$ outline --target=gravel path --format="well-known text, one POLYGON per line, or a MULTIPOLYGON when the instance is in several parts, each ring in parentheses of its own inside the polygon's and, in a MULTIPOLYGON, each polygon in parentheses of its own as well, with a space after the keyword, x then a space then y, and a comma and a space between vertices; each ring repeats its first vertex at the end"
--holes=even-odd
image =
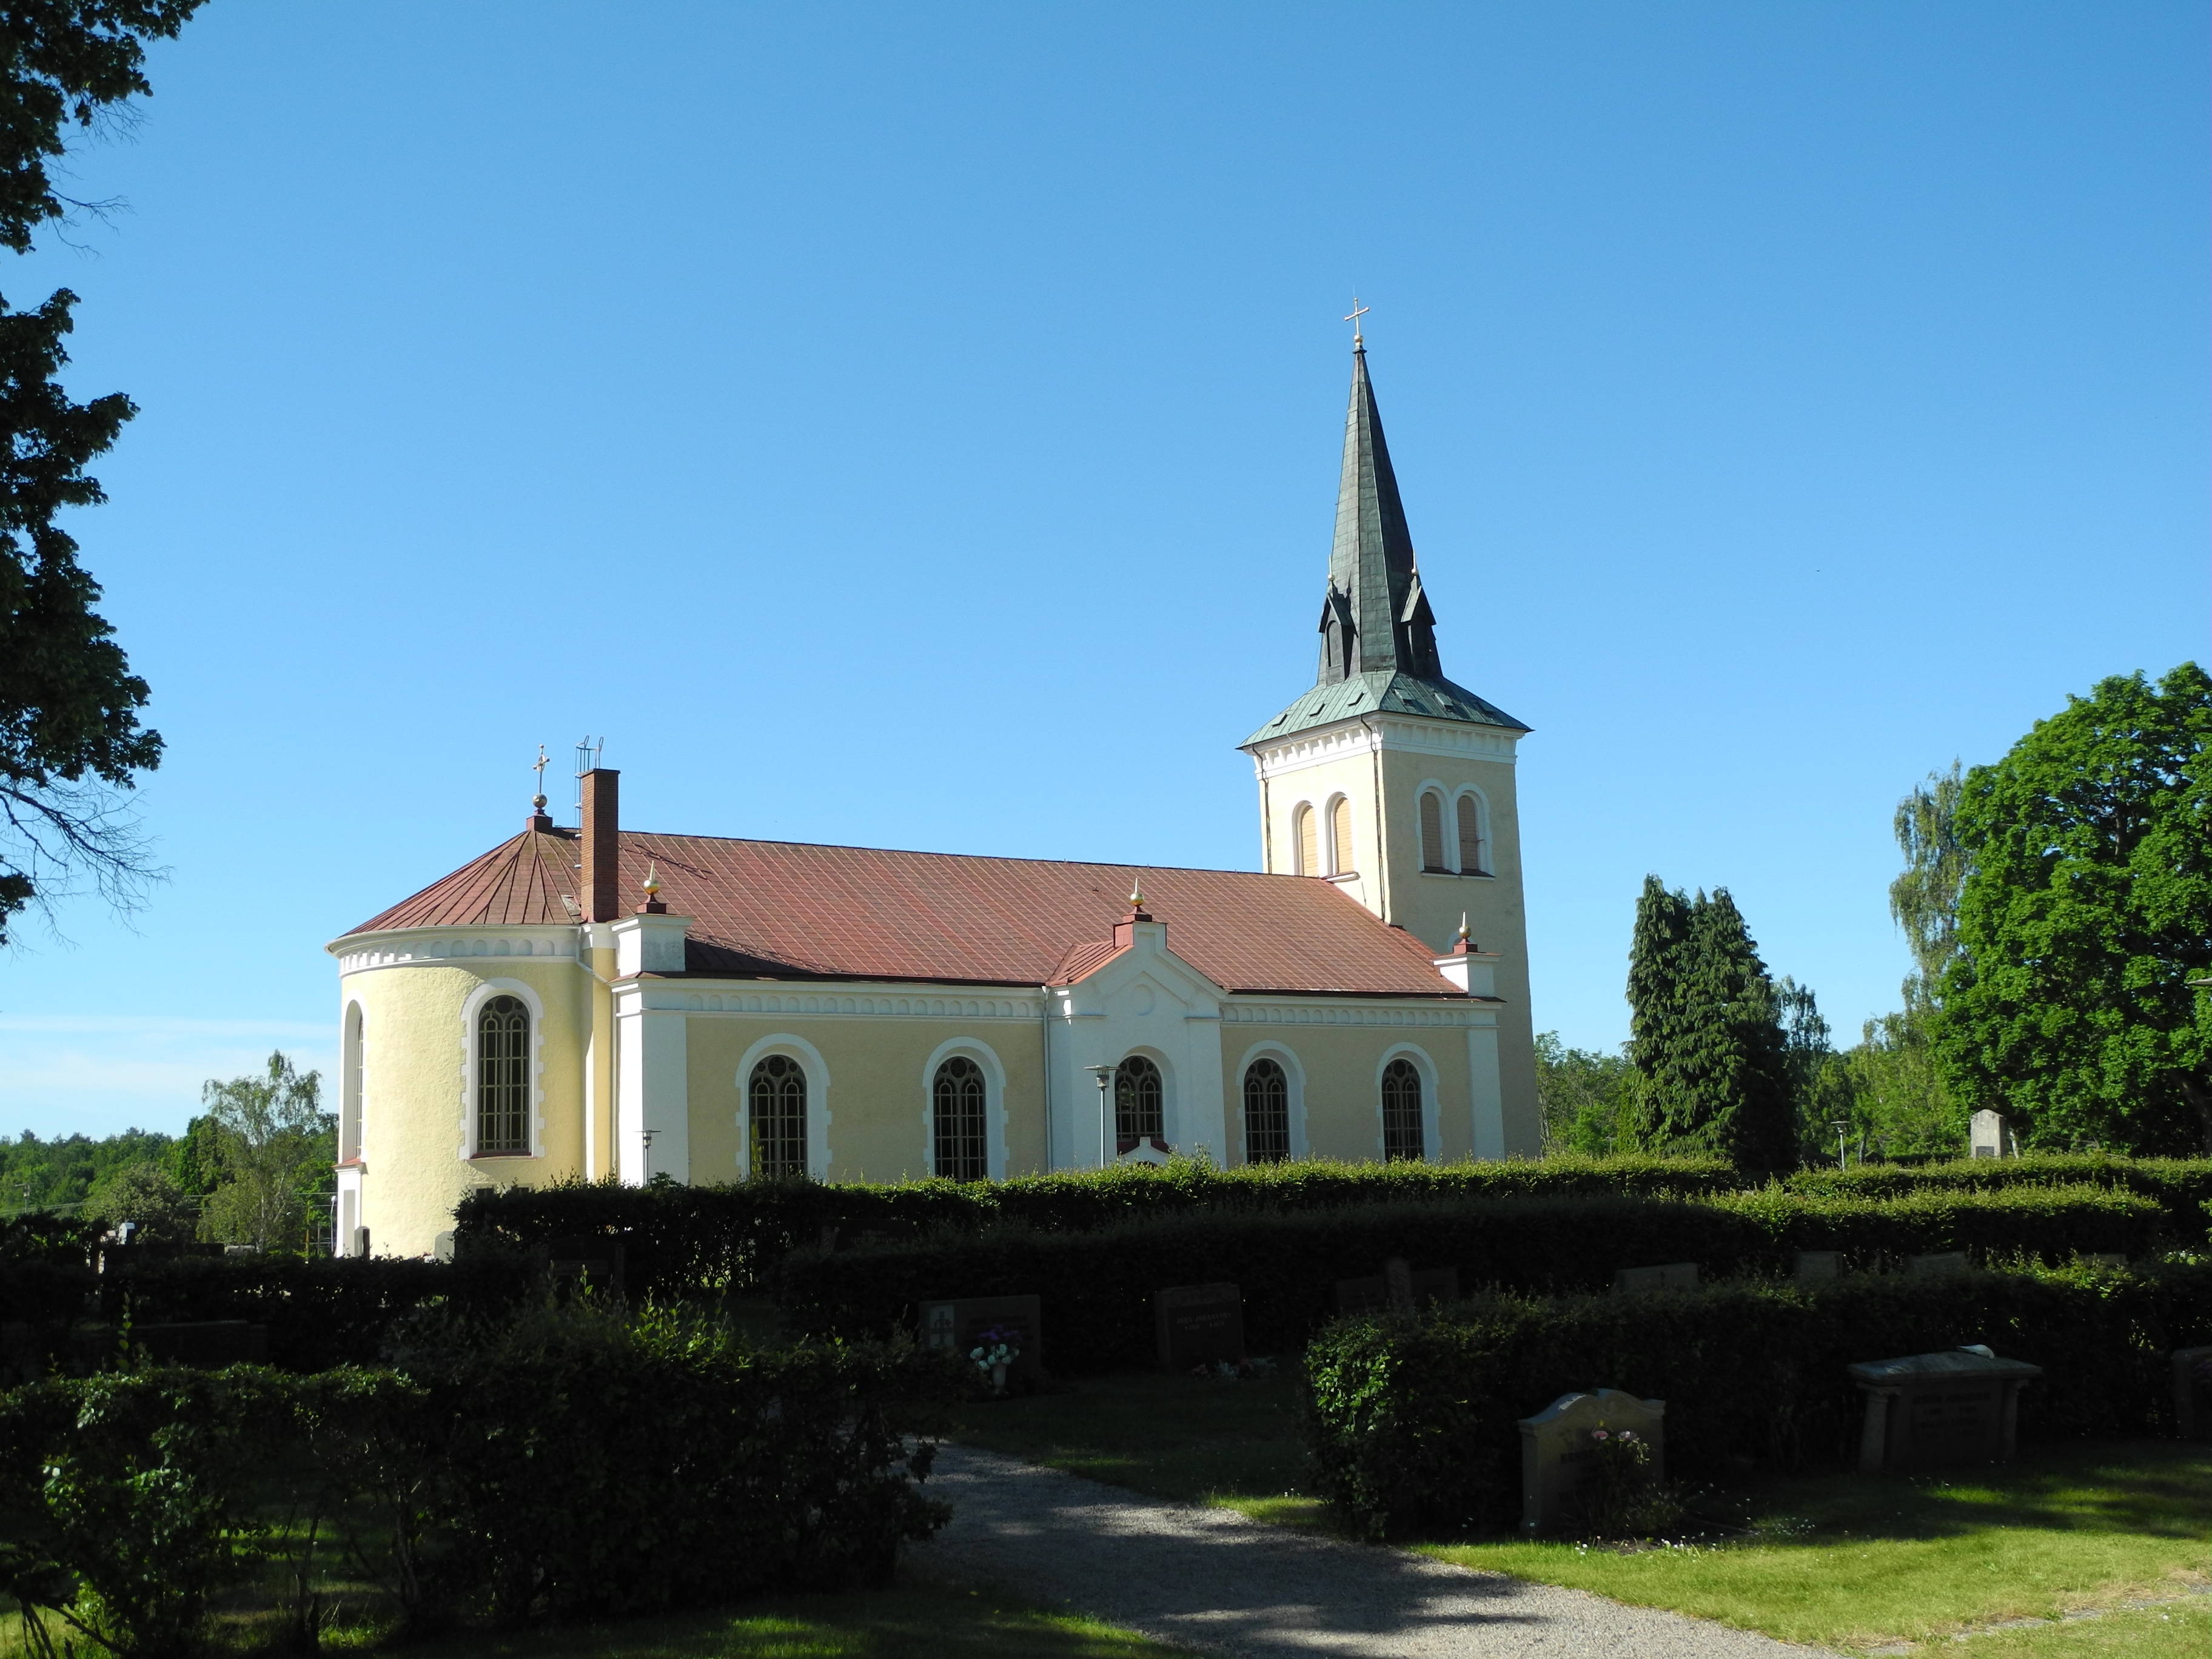
POLYGON ((1382 1659, 1808 1659, 1815 1650, 1660 1611, 1624 1606, 1590 1594, 1464 1570, 1400 1550, 1364 1547, 1254 1522, 1230 1510, 1176 1504, 963 1446, 943 1445, 927 1490, 954 1504, 952 1522, 910 1559, 926 1574, 994 1583, 1033 1601, 1082 1613, 1151 1637, 1213 1653, 1239 1656, 1360 1656, 1382 1659))

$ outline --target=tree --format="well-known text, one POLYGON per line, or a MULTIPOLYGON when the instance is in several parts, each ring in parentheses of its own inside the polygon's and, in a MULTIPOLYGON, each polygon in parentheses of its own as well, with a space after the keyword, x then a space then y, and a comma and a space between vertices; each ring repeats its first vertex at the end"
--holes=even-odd
POLYGON ((271 1054, 264 1077, 207 1082, 203 1098, 215 1123, 224 1177, 203 1209, 202 1230, 210 1237, 228 1243, 248 1243, 262 1249, 297 1247, 301 1241, 305 1194, 334 1158, 334 1120, 319 1109, 319 1073, 298 1073, 289 1057, 280 1051, 271 1054))
POLYGON ((2212 1152, 2212 997, 2186 981, 2212 974, 2212 679, 2194 662, 2180 665, 2153 686, 2142 673, 2107 678, 2030 731, 1996 764, 1968 772, 1956 807, 1956 836, 1969 864, 1958 904, 1957 954, 1942 974, 1936 1049, 1947 1085, 1964 1107, 2005 1109, 2024 1145, 2176 1153, 2194 1142, 2212 1152))
POLYGON ((1864 1133, 1872 1149, 1885 1156, 1960 1152, 1966 1142, 1966 1116, 1952 1104, 1937 1066, 1930 1036, 1936 1016, 1925 1004, 1864 1022, 1861 1042, 1838 1057, 1849 1092, 1848 1119, 1855 1133, 1864 1133))
POLYGON ((1908 1011, 1932 1002, 1944 970, 1956 953, 1956 916, 1968 862, 1956 836, 1955 816, 1962 784, 1960 763, 1955 758, 1948 772, 1934 772, 1898 805, 1893 830, 1906 866, 1892 884, 1889 895, 1892 917, 1905 933, 1916 966, 1903 987, 1908 1011))
MULTIPOLYGON (((31 904, 47 906, 88 880, 112 903, 129 907, 155 872, 118 794, 158 763, 162 743, 137 720, 149 694, 94 608, 100 589, 76 562, 76 543, 54 522, 58 513, 105 499, 84 465, 109 447, 136 408, 118 392, 76 404, 56 382, 76 296, 63 289, 32 311, 10 311, 0 299, 0 945, 10 919, 31 904)), ((27 252, 40 226, 110 204, 76 202, 56 191, 47 163, 65 153, 67 130, 126 118, 128 99, 151 94, 143 70, 145 42, 176 35, 203 0, 0 0, 0 247, 27 252)))
POLYGON ((1546 1154, 1571 1152, 1601 1156, 1615 1151, 1621 1118, 1633 1085, 1634 1073, 1625 1056, 1567 1048, 1555 1031, 1535 1037, 1538 1097, 1546 1154))
POLYGON ((194 1206, 161 1164, 146 1159, 118 1169, 91 1193, 82 1212, 86 1218, 116 1227, 125 1223, 133 1224, 135 1240, 149 1243, 181 1243, 191 1239, 195 1230, 194 1206))
POLYGON ((1690 898, 1650 876, 1639 899, 1631 955, 1632 1059, 1638 1083, 1623 1123, 1625 1143, 1650 1151, 1719 1152, 1750 1170, 1795 1168, 1799 1152, 1795 1105, 1778 996, 1739 910, 1725 888, 1690 898))

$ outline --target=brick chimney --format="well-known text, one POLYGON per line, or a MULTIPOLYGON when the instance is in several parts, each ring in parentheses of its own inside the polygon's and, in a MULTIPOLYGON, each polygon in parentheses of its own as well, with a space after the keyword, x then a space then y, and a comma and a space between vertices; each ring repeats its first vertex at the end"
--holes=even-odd
POLYGON ((580 824, 582 904, 586 921, 611 922, 620 919, 619 878, 618 770, 596 768, 581 776, 581 813, 580 824))

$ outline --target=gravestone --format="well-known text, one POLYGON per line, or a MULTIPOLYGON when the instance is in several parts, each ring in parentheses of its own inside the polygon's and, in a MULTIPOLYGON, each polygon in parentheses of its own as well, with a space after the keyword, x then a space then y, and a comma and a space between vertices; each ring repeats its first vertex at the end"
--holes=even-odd
POLYGON ((1387 1284, 1389 1304, 1395 1311, 1412 1312, 1415 1307, 1412 1271, 1408 1263, 1402 1258, 1393 1257, 1385 1261, 1383 1276, 1387 1284))
POLYGON ((621 1297, 624 1291, 624 1248, 622 1242, 605 1233, 551 1238, 545 1244, 548 1270, 554 1278, 574 1279, 599 1291, 621 1297))
POLYGON ((2008 1462, 2016 1448, 2018 1395, 2021 1389, 2043 1375, 2039 1366, 1996 1357, 1984 1350, 1959 1350, 1850 1365, 1847 1372, 1866 1398, 1859 1461, 1862 1473, 1906 1472, 1954 1464, 2008 1462))
POLYGON ((1993 1110, 1983 1109, 1973 1113, 1970 1124, 1969 1154, 1970 1158, 2002 1158, 2006 1155, 2008 1135, 2006 1120, 2002 1115, 1993 1110))
POLYGON ((982 1333, 994 1328, 1014 1334, 1018 1352, 1008 1372, 1012 1378, 1034 1380, 1042 1376, 1041 1303, 1036 1294, 1003 1297, 963 1298, 922 1303, 920 1308, 921 1336, 923 1346, 954 1350, 964 1359, 978 1345, 982 1333))
POLYGON ((1233 1283, 1164 1288, 1155 1296, 1156 1334, 1160 1363, 1169 1370, 1185 1371, 1198 1366, 1239 1361, 1244 1358, 1241 1291, 1233 1283))
POLYGON ((1564 1395, 1536 1415, 1518 1420, 1522 1446, 1523 1532, 1534 1534, 1556 1528, 1581 1488, 1595 1476, 1600 1450, 1593 1431, 1602 1428, 1610 1435, 1629 1431, 1650 1443, 1650 1479, 1664 1479, 1663 1401, 1641 1400, 1624 1391, 1602 1388, 1595 1392, 1564 1395))
POLYGON ((1961 1250, 1907 1256, 1906 1267, 1908 1274, 1917 1276, 1936 1276, 1966 1273, 1970 1266, 1966 1254, 1961 1250))
POLYGON ((1838 1251, 1800 1251, 1796 1254, 1793 1278, 1799 1285, 1832 1281, 1840 1276, 1842 1270, 1842 1253, 1838 1251))
POLYGON ((2176 1350, 2172 1357, 2177 1434, 2185 1438, 2212 1438, 2212 1346, 2202 1346, 2176 1350))
MULTIPOLYGON (((457 1248, 455 1234, 451 1230, 434 1235, 432 1255, 434 1261, 450 1264, 454 1260, 457 1248)), ((356 1254, 365 1257, 368 1253, 369 1236, 367 1227, 356 1228, 357 1249, 356 1254)))
POLYGON ((1644 1267, 1619 1269, 1616 1273, 1613 1287, 1616 1292, 1631 1292, 1653 1290, 1697 1288, 1698 1282, 1698 1266, 1692 1261, 1644 1267))
POLYGON ((130 1333, 132 1346, 142 1347, 155 1363, 217 1368, 237 1364, 265 1364, 268 1358, 268 1331, 265 1326, 237 1319, 134 1325, 130 1333))
POLYGON ((1349 1316, 1386 1310, 1390 1304, 1389 1284, 1385 1277, 1378 1276, 1339 1279, 1334 1282, 1335 1305, 1339 1316, 1349 1316))
POLYGON ((2115 1269, 2124 1269, 2128 1264, 2128 1258, 2124 1253, 2116 1252, 2095 1252, 2086 1254, 2081 1259, 2088 1265, 2102 1268, 2115 1269))

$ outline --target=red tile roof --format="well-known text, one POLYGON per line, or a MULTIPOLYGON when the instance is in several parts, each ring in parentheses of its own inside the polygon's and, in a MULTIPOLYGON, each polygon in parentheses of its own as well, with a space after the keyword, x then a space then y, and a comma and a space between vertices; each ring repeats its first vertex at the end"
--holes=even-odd
MULTIPOLYGON (((1229 990, 1454 997, 1464 995, 1436 971, 1426 947, 1319 878, 1237 872, 1073 863, 623 831, 620 842, 623 892, 635 896, 650 860, 671 913, 690 917, 687 970, 719 976, 863 978, 1033 985, 1079 979, 1115 952, 1110 937, 1138 875, 1152 915, 1167 927, 1170 950, 1229 990)), ((573 922, 580 854, 574 830, 524 833, 354 930, 573 922)))

